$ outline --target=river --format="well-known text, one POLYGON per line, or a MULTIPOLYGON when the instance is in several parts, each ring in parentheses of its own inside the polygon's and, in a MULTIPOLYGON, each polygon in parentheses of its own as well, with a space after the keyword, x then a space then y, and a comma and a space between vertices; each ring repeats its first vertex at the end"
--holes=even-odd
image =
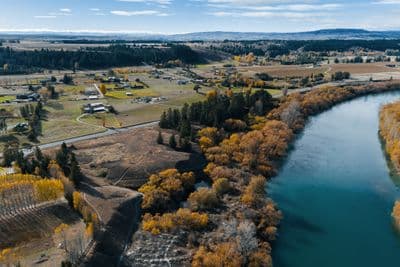
POLYGON ((277 176, 268 184, 267 193, 278 205, 284 214, 278 237, 273 250, 274 267, 400 267, 400 238, 393 228, 390 214, 395 200, 400 197, 400 190, 396 185, 396 178, 391 176, 378 133, 379 119, 379 109, 382 104, 400 99, 400 91, 377 95, 365 96, 336 106, 326 112, 311 118, 302 134, 297 139, 292 150, 277 176))

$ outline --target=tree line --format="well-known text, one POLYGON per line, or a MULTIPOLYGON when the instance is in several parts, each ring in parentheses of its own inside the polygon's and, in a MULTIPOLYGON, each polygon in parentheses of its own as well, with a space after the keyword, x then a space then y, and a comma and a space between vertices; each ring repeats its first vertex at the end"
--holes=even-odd
POLYGON ((61 70, 65 69, 74 70, 77 68, 88 69, 96 69, 129 66, 146 64, 162 64, 172 60, 179 60, 186 64, 194 64, 204 62, 200 55, 189 47, 184 45, 179 45, 171 44, 161 48, 146 46, 111 45, 107 47, 83 48, 76 51, 56 50, 45 49, 30 51, 25 51, 15 50, 8 47, 0 47, 0 74, 14 74, 35 72, 45 69, 50 69, 61 70))
POLYGON ((265 90, 261 89, 254 92, 248 90, 244 93, 233 93, 231 89, 224 93, 220 93, 214 90, 207 93, 207 99, 204 101, 197 102, 190 104, 185 104, 181 110, 177 109, 169 109, 161 115, 159 126, 165 129, 173 129, 179 131, 181 138, 193 137, 192 124, 195 123, 207 126, 221 127, 225 122, 229 118, 241 120, 247 120, 247 116, 250 114, 258 116, 265 115, 273 106, 272 96, 265 90))
POLYGON ((252 53, 257 56, 268 56, 272 58, 277 57, 275 56, 289 55, 291 51, 296 51, 301 49, 305 52, 317 52, 324 53, 332 51, 345 52, 355 47, 360 48, 383 52, 389 49, 395 50, 399 50, 400 48, 399 40, 379 39, 381 40, 346 40, 330 39, 328 40, 287 40, 265 41, 228 41, 210 45, 209 48, 213 50, 219 50, 234 55, 242 55, 252 53))

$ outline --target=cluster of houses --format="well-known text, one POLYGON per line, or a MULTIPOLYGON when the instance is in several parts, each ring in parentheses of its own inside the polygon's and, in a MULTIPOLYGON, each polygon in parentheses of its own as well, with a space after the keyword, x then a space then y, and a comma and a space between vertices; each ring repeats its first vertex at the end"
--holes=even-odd
POLYGON ((40 94, 36 93, 28 93, 26 94, 20 94, 16 95, 16 99, 12 102, 20 103, 29 102, 36 102, 40 100, 40 94))
POLYGON ((100 98, 99 91, 97 88, 93 87, 86 87, 84 91, 84 97, 80 99, 83 100, 98 100, 100 98))
POLYGON ((160 102, 165 101, 168 99, 165 97, 141 97, 132 101, 132 103, 138 103, 151 104, 160 102))
POLYGON ((90 114, 97 113, 105 112, 109 112, 110 108, 110 106, 99 102, 100 103, 89 103, 84 105, 83 108, 83 112, 86 113, 90 114))
MULTIPOLYGON (((161 79, 165 80, 172 81, 176 80, 176 83, 179 85, 185 85, 189 83, 195 83, 195 84, 199 83, 203 83, 203 80, 197 79, 190 79, 190 77, 187 78, 189 79, 177 79, 169 75, 164 75, 166 74, 162 71, 157 69, 153 69, 153 70, 149 72, 150 76, 150 78, 161 79)), ((187 76, 187 73, 183 71, 178 71, 176 75, 187 76)))
POLYGON ((132 85, 128 80, 124 80, 120 78, 112 76, 104 78, 101 79, 102 84, 103 83, 113 83, 117 84, 117 88, 126 89, 142 89, 145 87, 142 85, 138 84, 132 85))

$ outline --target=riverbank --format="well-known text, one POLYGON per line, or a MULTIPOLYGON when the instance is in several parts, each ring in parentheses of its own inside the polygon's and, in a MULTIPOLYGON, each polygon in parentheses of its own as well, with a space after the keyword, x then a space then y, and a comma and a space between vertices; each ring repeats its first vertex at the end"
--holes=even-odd
POLYGON ((392 176, 378 135, 379 119, 379 110, 382 105, 400 99, 400 90, 373 95, 363 96, 334 106, 325 112, 309 118, 304 129, 293 143, 291 150, 279 169, 278 175, 268 183, 267 193, 277 204, 282 211, 284 217, 279 226, 279 237, 273 244, 273 256, 274 266, 297 267, 319 266, 330 267, 340 266, 344 267, 363 266, 367 267, 382 266, 397 266, 400 249, 400 241, 392 225, 391 215, 394 202, 400 195, 396 178, 392 176))
MULTIPOLYGON (((394 170, 397 174, 400 174, 400 102, 393 102, 395 103, 388 104, 382 107, 380 111, 380 135, 383 139, 387 155, 388 155, 391 162, 393 164, 394 170)), ((396 228, 400 231, 400 201, 396 201, 393 210, 392 215, 394 223, 396 228)))
MULTIPOLYGON (((386 83, 376 83, 362 86, 348 87, 334 87, 317 89, 305 94, 293 94, 282 100, 279 106, 268 114, 266 121, 256 124, 251 125, 251 128, 255 130, 242 134, 233 134, 223 141, 217 146, 212 146, 205 149, 205 154, 210 163, 206 171, 212 177, 217 178, 217 174, 213 175, 213 171, 218 170, 228 170, 234 173, 240 173, 243 178, 243 173, 249 173, 252 175, 262 175, 268 179, 275 175, 279 167, 280 163, 285 157, 289 146, 295 138, 286 128, 288 128, 294 133, 300 133, 304 127, 309 117, 320 113, 327 110, 337 104, 360 96, 379 93, 399 89, 400 85, 398 82, 390 82, 386 83)), ((259 244, 268 244, 275 239, 277 222, 271 225, 266 228, 261 226, 257 220, 252 220, 257 229, 256 237, 259 244), (265 232, 270 232, 266 239, 265 232)), ((261 210, 259 206, 246 206, 237 199, 233 198, 224 203, 226 206, 235 205, 253 212, 257 213, 261 210)), ((250 180, 241 178, 241 183, 235 184, 235 188, 240 191, 241 195, 245 194, 250 180)), ((237 216, 239 221, 243 221, 243 216, 237 216)), ((231 212, 227 211, 226 213, 232 216, 231 212)), ((266 214, 258 214, 262 217, 266 214)), ((250 218, 244 216, 245 220, 250 218)))
MULTIPOLYGON (((371 83, 361 86, 351 86, 321 88, 302 94, 294 94, 282 99, 278 107, 273 110, 265 117, 259 117, 249 122, 250 131, 234 133, 221 133, 220 129, 212 128, 206 128, 200 131, 200 145, 209 163, 204 171, 213 180, 212 191, 221 183, 221 179, 227 180, 231 189, 218 196, 216 206, 205 210, 209 218, 209 228, 195 233, 195 243, 189 242, 190 238, 184 238, 180 245, 192 247, 188 253, 193 253, 192 266, 211 266, 215 260, 228 266, 238 265, 265 266, 272 266, 271 251, 271 244, 277 237, 278 226, 282 215, 274 203, 265 193, 265 188, 270 178, 277 174, 278 169, 296 135, 303 129, 309 117, 327 110, 337 104, 360 96, 396 90, 400 88, 400 82, 371 83)), ((213 194, 209 190, 201 193, 213 194)))

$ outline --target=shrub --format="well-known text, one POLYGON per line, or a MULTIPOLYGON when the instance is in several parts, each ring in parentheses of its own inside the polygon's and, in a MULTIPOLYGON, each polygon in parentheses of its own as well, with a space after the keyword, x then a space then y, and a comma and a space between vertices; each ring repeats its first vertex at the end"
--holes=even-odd
POLYGON ((261 249, 258 250, 250 255, 249 263, 249 267, 271 267, 273 266, 271 257, 265 250, 261 249))
POLYGON ((257 206, 263 199, 264 201, 265 193, 265 189, 266 179, 262 176, 253 176, 250 181, 249 185, 246 188, 244 192, 241 197, 241 201, 245 204, 251 206, 257 206))
POLYGON ((148 182, 139 188, 139 192, 143 193, 144 197, 142 203, 142 208, 152 212, 162 212, 166 210, 171 203, 171 201, 180 201, 186 192, 190 191, 193 187, 195 183, 195 178, 194 173, 190 172, 184 173, 180 173, 175 169, 168 169, 163 171, 158 174, 151 175, 148 182))
POLYGON ((238 251, 235 243, 231 242, 227 242, 216 245, 212 251, 208 251, 205 247, 201 246, 195 254, 192 263, 192 267, 204 267, 227 266, 242 266, 243 261, 242 257, 238 251))
POLYGON ((223 195, 231 191, 231 186, 228 180, 229 179, 223 178, 219 178, 214 182, 212 187, 216 194, 219 196, 223 195))
POLYGON ((155 189, 153 190, 145 193, 143 191, 139 190, 140 192, 144 193, 144 195, 142 202, 142 208, 146 210, 150 210, 155 212, 162 211, 166 210, 167 209, 170 202, 171 201, 170 196, 166 191, 159 189, 155 189))
POLYGON ((208 222, 208 214, 201 214, 196 212, 192 212, 187 209, 180 209, 174 213, 166 213, 162 215, 156 214, 154 216, 148 213, 144 215, 143 220, 143 230, 150 232, 155 235, 159 234, 163 232, 170 232, 177 228, 181 228, 189 230, 198 230, 202 229, 207 226, 208 222))
POLYGON ((189 196, 188 201, 190 205, 191 209, 196 211, 199 210, 209 210, 214 208, 218 206, 219 202, 218 198, 214 190, 205 188, 202 188, 195 192, 194 192, 189 196))
POLYGON ((241 120, 229 119, 225 121, 223 126, 225 130, 229 131, 230 132, 242 132, 246 130, 247 126, 247 124, 243 121, 241 120))

